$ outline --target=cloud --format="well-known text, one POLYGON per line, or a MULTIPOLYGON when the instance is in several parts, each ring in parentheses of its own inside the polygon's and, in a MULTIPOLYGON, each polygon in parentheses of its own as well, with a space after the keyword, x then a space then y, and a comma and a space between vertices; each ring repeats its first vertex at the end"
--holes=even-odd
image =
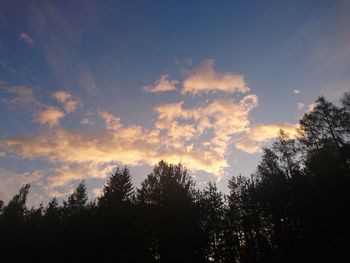
POLYGON ((298 109, 301 110, 304 108, 305 108, 305 104, 300 102, 298 102, 297 105, 298 109))
MULTIPOLYGON (((117 161, 130 165, 146 164, 153 165, 161 159, 173 162, 181 162, 192 170, 199 170, 218 175, 228 165, 225 159, 226 150, 233 136, 245 131, 249 125, 248 114, 257 104, 257 95, 248 95, 237 102, 230 100, 216 100, 203 107, 183 108, 183 102, 161 105, 154 109, 159 118, 152 129, 145 129, 138 125, 123 126, 120 118, 103 110, 98 110, 98 115, 104 122, 104 127, 98 131, 82 130, 70 130, 58 127, 53 130, 45 130, 33 135, 7 137, 2 142, 2 146, 10 152, 14 153, 23 158, 34 159, 40 158, 64 165, 82 165, 94 162, 98 164, 106 164, 117 161)), ((57 127, 62 114, 58 114, 56 117, 46 118, 41 122, 57 127)), ((67 173, 65 178, 73 180, 74 176, 67 173)))
POLYGON ((114 165, 110 164, 106 165, 102 165, 95 162, 86 163, 77 165, 63 165, 57 168, 55 168, 51 171, 53 175, 47 178, 48 184, 48 189, 52 190, 58 187, 62 187, 66 186, 73 181, 80 181, 86 179, 105 179, 112 170, 114 165))
POLYGON ((296 89, 294 89, 293 92, 295 94, 300 94, 302 92, 300 90, 296 89))
POLYGON ((281 128, 288 134, 293 137, 297 135, 297 129, 298 125, 294 124, 261 124, 248 129, 246 133, 245 133, 236 141, 235 146, 238 149, 250 154, 260 153, 261 149, 261 145, 262 143, 275 138, 279 136, 278 135, 281 128))
POLYGON ((30 110, 33 118, 33 121, 42 125, 47 125, 51 128, 58 127, 62 118, 76 110, 78 106, 83 104, 77 99, 73 98, 71 94, 65 91, 59 91, 55 92, 50 96, 54 98, 62 105, 63 109, 43 103, 37 99, 32 89, 26 86, 15 86, 4 89, 6 93, 14 94, 14 97, 7 99, 3 99, 4 103, 11 104, 30 110))
POLYGON ((216 73, 213 67, 214 65, 214 60, 207 59, 202 62, 195 70, 188 75, 184 81, 183 88, 181 94, 191 93, 189 94, 195 95, 199 93, 214 91, 219 91, 232 93, 236 92, 245 93, 249 92, 249 89, 246 85, 243 75, 240 75, 227 72, 222 74, 216 73))
POLYGON ((77 100, 72 98, 71 94, 65 91, 58 91, 54 93, 52 95, 57 101, 61 103, 66 113, 70 113, 76 110, 77 108, 81 103, 77 100))
POLYGON ((47 106, 45 109, 37 113, 37 115, 35 119, 36 122, 42 125, 46 124, 51 128, 59 126, 60 121, 65 115, 66 114, 57 108, 52 106, 47 106))
POLYGON ((19 38, 25 43, 33 47, 34 43, 34 41, 32 37, 28 34, 24 32, 22 32, 21 34, 20 32, 19 38))
POLYGON ((144 91, 152 93, 159 93, 172 91, 176 89, 176 86, 179 82, 176 80, 170 80, 170 79, 169 75, 161 75, 160 79, 156 80, 154 84, 150 86, 144 86, 143 89, 144 91))
POLYGON ((32 172, 27 172, 21 173, 10 171, 9 171, 3 167, 0 166, 0 200, 2 200, 6 202, 10 200, 14 194, 16 194, 21 186, 25 184, 39 184, 42 179, 44 175, 44 172, 40 170, 36 170, 32 172))
POLYGON ((6 152, 1 152, 0 150, 0 157, 5 157, 6 156, 6 152))
POLYGON ((14 87, 9 87, 5 89, 5 92, 12 94, 14 94, 14 97, 10 99, 3 99, 4 102, 10 104, 23 105, 21 106, 30 104, 32 106, 37 106, 39 102, 37 100, 32 89, 26 86, 12 86, 14 87))
POLYGON ((95 124, 94 121, 93 121, 88 118, 83 118, 80 120, 80 124, 85 125, 91 125, 95 124))
POLYGON ((118 131, 122 126, 120 122, 120 118, 114 116, 106 111, 99 109, 98 112, 98 114, 105 123, 106 127, 106 129, 113 131, 118 131))
POLYGON ((237 103, 230 100, 216 100, 204 107, 199 107, 187 109, 182 108, 183 102, 162 105, 155 108, 155 110, 159 115, 156 125, 157 128, 163 130, 167 130, 167 139, 170 144, 179 147, 183 147, 183 143, 194 138, 198 138, 210 129, 212 133, 211 139, 207 139, 204 144, 211 147, 214 150, 223 155, 231 138, 231 136, 244 131, 249 125, 248 115, 251 110, 258 105, 258 97, 252 94, 246 96, 237 103), (181 124, 181 121, 192 121, 191 124, 181 124))
POLYGON ((83 89, 88 93, 93 96, 95 96, 100 93, 100 91, 97 87, 94 77, 91 71, 87 65, 83 64, 80 64, 76 66, 76 77, 78 82, 83 89))

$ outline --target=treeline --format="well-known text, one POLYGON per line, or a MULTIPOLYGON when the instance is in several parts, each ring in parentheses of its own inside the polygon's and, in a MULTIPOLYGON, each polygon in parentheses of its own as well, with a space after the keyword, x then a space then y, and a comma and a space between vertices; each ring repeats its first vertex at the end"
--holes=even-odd
POLYGON ((322 97, 318 98, 312 111, 306 113, 300 121, 299 135, 297 139, 291 138, 282 131, 272 147, 264 149, 261 161, 252 177, 232 177, 229 182, 229 194, 225 195, 217 190, 215 183, 210 183, 202 190, 197 189, 191 177, 183 166, 159 162, 138 189, 134 188, 128 168, 118 169, 110 176, 101 196, 90 202, 83 181, 61 205, 54 198, 45 206, 30 209, 26 208, 26 199, 30 186, 25 184, 7 204, 0 202, 0 262, 82 262, 86 261, 105 262, 301 262, 341 262, 348 257, 350 222, 350 94, 345 94, 338 107, 322 97))

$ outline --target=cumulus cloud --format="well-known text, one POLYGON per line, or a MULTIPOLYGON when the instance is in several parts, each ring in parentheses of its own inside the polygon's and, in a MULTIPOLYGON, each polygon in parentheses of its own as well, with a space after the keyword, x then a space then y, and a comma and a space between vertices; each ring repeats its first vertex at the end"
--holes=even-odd
POLYGON ((182 102, 171 104, 162 105, 155 108, 155 110, 159 115, 158 121, 155 126, 159 129, 163 129, 167 130, 168 139, 171 144, 179 147, 183 147, 183 142, 200 136, 209 130, 212 132, 212 138, 205 140, 204 144, 222 155, 225 153, 229 142, 232 136, 244 131, 249 125, 248 115, 251 110, 257 106, 258 101, 258 97, 254 94, 245 96, 242 100, 237 103, 230 100, 216 100, 204 107, 200 107, 187 109, 183 109, 182 102), (180 120, 192 120, 191 124, 180 124, 180 120))
POLYGON ((159 93, 172 91, 176 89, 176 86, 179 82, 176 80, 171 80, 169 75, 161 75, 160 79, 156 80, 154 84, 149 86, 144 86, 143 89, 144 91, 152 93, 159 93))
POLYGON ((195 70, 188 75, 184 81, 183 85, 182 94, 190 93, 194 95, 200 93, 214 91, 219 91, 232 93, 237 92, 244 93, 248 93, 249 89, 246 85, 243 75, 235 74, 229 72, 223 73, 216 73, 213 67, 214 65, 214 60, 207 59, 202 62, 195 70))
POLYGON ((76 110, 80 103, 77 99, 72 98, 71 94, 65 91, 58 91, 54 93, 52 95, 57 101, 61 103, 66 113, 70 113, 76 110))
POLYGON ((294 124, 261 124, 248 129, 246 133, 243 134, 235 144, 236 148, 250 154, 259 153, 261 149, 261 145, 262 143, 275 138, 278 137, 279 131, 282 129, 288 134, 292 137, 297 136, 297 129, 298 125, 294 124))
POLYGON ((35 119, 35 121, 42 125, 46 124, 51 128, 59 126, 60 121, 65 115, 66 114, 57 108, 52 106, 47 106, 46 108, 41 111, 37 113, 37 115, 35 119))
POLYGON ((34 42, 33 38, 27 33, 24 32, 20 33, 19 37, 22 41, 31 46, 35 45, 34 44, 34 42))
POLYGON ((60 122, 62 118, 76 110, 79 105, 82 105, 78 99, 73 98, 71 94, 65 91, 59 91, 55 92, 50 96, 58 101, 61 105, 63 109, 42 102, 38 100, 34 93, 32 89, 26 86, 14 86, 5 89, 5 92, 15 95, 12 98, 2 99, 2 101, 8 104, 12 104, 29 110, 32 115, 33 121, 42 125, 47 125, 51 128, 59 126, 60 122))

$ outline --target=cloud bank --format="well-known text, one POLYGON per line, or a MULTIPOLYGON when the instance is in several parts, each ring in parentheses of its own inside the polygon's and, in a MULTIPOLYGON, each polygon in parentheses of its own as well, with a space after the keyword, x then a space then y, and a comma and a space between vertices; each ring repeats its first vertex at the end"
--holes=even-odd
MULTIPOLYGON (((217 98, 195 106, 188 104, 185 99, 169 103, 156 105, 153 109, 157 120, 148 128, 135 124, 125 125, 121 117, 98 107, 94 112, 81 110, 78 123, 89 126, 71 128, 63 126, 62 118, 74 117, 73 113, 80 107, 83 109, 84 105, 67 91, 56 91, 50 97, 55 104, 44 103, 38 100, 31 88, 23 86, 10 87, 5 91, 13 96, 5 101, 12 105, 26 105, 32 109, 32 120, 41 126, 37 133, 3 137, 0 146, 2 156, 15 156, 19 158, 33 160, 41 159, 55 164, 57 168, 51 168, 50 173, 45 182, 45 191, 50 196, 61 196, 67 193, 61 189, 71 182, 83 179, 104 179, 111 168, 117 162, 132 166, 145 164, 153 165, 161 159, 176 163, 180 162, 193 171, 203 171, 219 177, 229 165, 227 161, 227 153, 231 147, 250 154, 259 153, 263 143, 277 137, 279 130, 283 129, 292 136, 296 135, 295 124, 259 124, 252 127, 249 115, 258 105, 258 95, 250 93, 243 76, 230 73, 217 73, 213 68, 214 60, 205 60, 184 79, 181 95, 198 95, 213 91, 219 91, 239 96, 217 98)), ((178 82, 170 79, 168 75, 163 75, 154 85, 143 88, 149 92, 156 93, 174 90, 178 82)))

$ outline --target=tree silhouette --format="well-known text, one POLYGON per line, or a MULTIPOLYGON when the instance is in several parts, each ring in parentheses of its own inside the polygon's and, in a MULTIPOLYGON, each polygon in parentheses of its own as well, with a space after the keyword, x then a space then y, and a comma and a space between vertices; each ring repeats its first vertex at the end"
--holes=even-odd
POLYGON ((161 160, 154 168, 151 174, 142 182, 141 187, 137 192, 137 201, 144 206, 144 215, 145 221, 150 223, 147 230, 151 238, 148 242, 151 247, 152 255, 157 261, 166 262, 197 261, 198 246, 196 236, 198 230, 197 226, 196 215, 197 215, 194 204, 194 183, 187 171, 181 164, 175 165, 169 164, 161 160))
POLYGON ((134 190, 133 191, 133 186, 131 176, 128 168, 124 167, 121 171, 118 167, 116 170, 110 177, 107 183, 104 187, 102 196, 98 200, 99 206, 106 207, 112 207, 126 201, 131 201, 134 190))
POLYGON ((261 161, 251 176, 233 176, 229 181, 227 195, 218 191, 216 184, 211 182, 202 189, 198 189, 188 171, 180 164, 174 165, 160 160, 135 192, 128 167, 116 168, 104 186, 102 194, 97 200, 89 199, 84 181, 62 202, 54 198, 45 206, 27 208, 26 203, 30 185, 24 185, 6 204, 0 200, 0 259, 4 262, 82 262, 92 260, 99 262, 234 262, 244 263, 261 262, 338 262, 347 257, 347 251, 350 240, 350 216, 347 210, 350 199, 350 93, 346 93, 338 107, 323 97, 318 98, 313 109, 301 118, 298 138, 290 138, 283 130, 270 148, 264 148, 261 161))
POLYGON ((203 246, 202 250, 203 256, 208 261, 223 262, 224 256, 224 248, 225 212, 224 195, 220 192, 218 192, 217 187, 215 183, 209 182, 208 184, 200 196, 200 212, 201 216, 200 221, 200 230, 202 234, 202 238, 203 246))

